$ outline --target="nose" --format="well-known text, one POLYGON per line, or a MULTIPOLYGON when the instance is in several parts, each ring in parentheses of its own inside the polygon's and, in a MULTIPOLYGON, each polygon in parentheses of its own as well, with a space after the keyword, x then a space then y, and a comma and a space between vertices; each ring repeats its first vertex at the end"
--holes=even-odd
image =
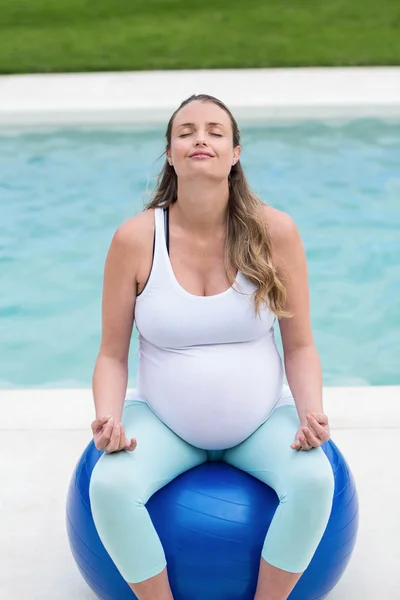
POLYGON ((204 131, 198 130, 196 133, 196 135, 194 137, 195 146, 204 145, 206 145, 206 136, 204 131))

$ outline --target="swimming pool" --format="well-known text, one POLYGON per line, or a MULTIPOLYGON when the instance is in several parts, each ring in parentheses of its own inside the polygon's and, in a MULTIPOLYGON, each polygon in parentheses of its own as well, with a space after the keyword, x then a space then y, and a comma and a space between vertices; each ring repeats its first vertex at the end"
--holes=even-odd
MULTIPOLYGON (((49 133, 0 134, 0 282, 0 387, 89 387, 100 339, 102 276, 105 256, 114 231, 120 223, 142 209, 147 186, 152 187, 163 160, 156 161, 163 151, 163 129, 151 128, 147 130, 111 131, 66 130, 49 133)), ((398 362, 400 343, 400 124, 373 120, 360 120, 342 124, 304 123, 281 126, 253 125, 242 128, 243 146, 242 162, 253 189, 268 203, 291 214, 300 228, 308 258, 314 334, 322 361, 325 385, 400 385, 398 362)), ((135 384, 138 333, 134 330, 131 349, 129 386, 135 384)))

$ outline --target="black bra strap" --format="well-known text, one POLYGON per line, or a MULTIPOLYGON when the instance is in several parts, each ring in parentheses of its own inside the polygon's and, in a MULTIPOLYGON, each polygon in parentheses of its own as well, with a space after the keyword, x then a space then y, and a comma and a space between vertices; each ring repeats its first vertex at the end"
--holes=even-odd
POLYGON ((164 224, 165 234, 166 244, 168 255, 169 253, 169 207, 165 207, 167 208, 164 208, 164 224))

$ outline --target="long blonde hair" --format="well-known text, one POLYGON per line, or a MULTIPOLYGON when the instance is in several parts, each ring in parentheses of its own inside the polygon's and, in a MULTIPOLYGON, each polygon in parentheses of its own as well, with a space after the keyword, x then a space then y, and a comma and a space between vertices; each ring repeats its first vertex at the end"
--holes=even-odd
MULTIPOLYGON (((272 262, 272 247, 271 238, 261 210, 262 202, 251 190, 239 160, 232 168, 228 177, 229 185, 228 220, 224 263, 228 279, 234 282, 237 271, 242 272, 257 288, 254 294, 255 313, 259 314, 260 306, 268 302, 270 308, 278 318, 291 316, 285 309, 286 293, 285 287, 279 278, 272 262)), ((177 174, 167 160, 157 178, 157 184, 151 200, 144 208, 168 207, 177 200, 177 174)), ((212 102, 225 111, 230 117, 233 134, 233 147, 240 145, 240 133, 237 122, 223 102, 212 96, 202 94, 193 95, 181 103, 179 107, 172 115, 167 126, 166 137, 166 149, 170 150, 172 128, 174 120, 178 112, 185 106, 194 101, 212 102)))

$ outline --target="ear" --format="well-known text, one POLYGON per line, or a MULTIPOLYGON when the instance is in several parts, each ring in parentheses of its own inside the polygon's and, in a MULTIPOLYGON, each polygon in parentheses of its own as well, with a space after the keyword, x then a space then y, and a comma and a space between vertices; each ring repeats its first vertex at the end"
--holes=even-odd
POLYGON ((236 164, 239 160, 241 153, 241 147, 239 146, 237 146, 234 150, 232 162, 232 166, 236 164))

